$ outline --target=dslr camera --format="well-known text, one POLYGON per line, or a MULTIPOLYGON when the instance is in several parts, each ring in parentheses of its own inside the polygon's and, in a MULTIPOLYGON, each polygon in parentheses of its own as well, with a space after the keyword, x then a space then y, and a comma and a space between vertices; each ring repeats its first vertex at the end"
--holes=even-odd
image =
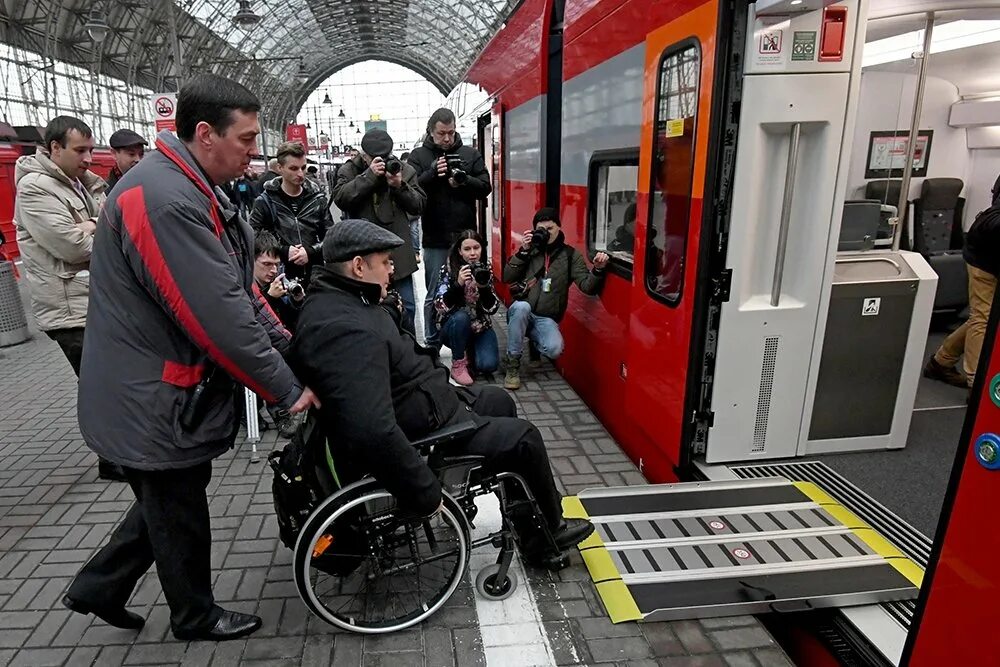
POLYGON ((385 169, 387 174, 394 176, 400 173, 402 169, 402 162, 395 156, 390 154, 390 155, 384 157, 385 169))
POLYGON ((460 155, 449 153, 442 156, 445 158, 447 166, 446 177, 454 179, 457 184, 464 184, 468 179, 468 175, 464 168, 464 163, 460 155))
POLYGON ((549 234, 547 230, 537 226, 531 233, 531 247, 539 249, 543 251, 548 244, 549 238, 549 234))
POLYGON ((490 267, 484 263, 476 261, 469 264, 472 274, 474 280, 477 284, 485 286, 491 282, 493 277, 490 267))
POLYGON ((298 300, 304 297, 305 294, 304 289, 299 279, 291 279, 285 278, 283 281, 283 285, 287 293, 294 299, 298 300))

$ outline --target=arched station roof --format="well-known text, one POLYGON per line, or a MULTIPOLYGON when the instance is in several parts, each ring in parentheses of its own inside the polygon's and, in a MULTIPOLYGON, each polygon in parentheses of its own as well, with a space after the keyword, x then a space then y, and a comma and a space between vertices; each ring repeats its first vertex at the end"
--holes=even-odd
POLYGON ((459 82, 475 56, 516 6, 519 0, 34 0, 0 0, 0 41, 40 54, 44 61, 52 57, 92 70, 157 91, 174 90, 178 82, 194 73, 210 71, 237 79, 261 96, 268 125, 279 130, 295 113, 311 92, 333 73, 356 62, 372 59, 394 62, 418 72, 446 95, 459 82), (108 23, 109 32, 102 42, 94 42, 86 27, 95 11, 108 23), (243 8, 261 17, 253 26, 237 26, 232 19, 243 8))

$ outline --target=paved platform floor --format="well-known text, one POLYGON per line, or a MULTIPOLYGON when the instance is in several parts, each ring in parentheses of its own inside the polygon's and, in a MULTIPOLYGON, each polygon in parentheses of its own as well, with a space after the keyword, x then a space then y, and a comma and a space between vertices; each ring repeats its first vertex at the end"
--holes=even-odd
MULTIPOLYGON (((401 634, 369 638, 337 631, 311 616, 297 597, 291 579, 290 552, 279 543, 271 501, 271 473, 265 462, 251 463, 249 446, 239 446, 216 461, 209 489, 214 540, 213 559, 216 598, 224 606, 261 615, 264 627, 248 639, 225 643, 177 642, 169 631, 168 611, 154 571, 142 579, 129 605, 148 619, 141 633, 117 630, 89 617, 71 613, 59 604, 64 591, 77 570, 105 540, 133 500, 128 485, 98 480, 95 455, 84 444, 76 426, 75 377, 57 346, 37 331, 28 343, 0 350, 0 632, 0 665, 42 667, 48 665, 334 665, 339 666, 550 665, 778 666, 791 664, 753 616, 686 622, 611 625, 577 552, 570 568, 554 574, 528 569, 519 595, 501 604, 477 599, 468 580, 444 609, 422 626, 401 634)), ((549 364, 525 371, 523 388, 515 395, 522 415, 534 421, 543 432, 560 488, 569 494, 596 485, 641 484, 644 480, 583 403, 549 364)), ((276 443, 274 431, 265 432, 260 447, 265 455, 276 443)), ((473 569, 491 560, 488 554, 473 560, 473 569)))

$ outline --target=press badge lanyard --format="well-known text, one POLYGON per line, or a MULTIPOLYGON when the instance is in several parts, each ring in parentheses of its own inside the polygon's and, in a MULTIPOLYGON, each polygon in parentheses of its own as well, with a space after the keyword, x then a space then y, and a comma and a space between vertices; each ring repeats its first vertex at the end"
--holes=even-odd
POLYGON ((551 257, 551 255, 545 252, 544 257, 544 267, 545 271, 543 275, 542 284, 542 291, 546 293, 551 292, 552 279, 548 276, 551 257))

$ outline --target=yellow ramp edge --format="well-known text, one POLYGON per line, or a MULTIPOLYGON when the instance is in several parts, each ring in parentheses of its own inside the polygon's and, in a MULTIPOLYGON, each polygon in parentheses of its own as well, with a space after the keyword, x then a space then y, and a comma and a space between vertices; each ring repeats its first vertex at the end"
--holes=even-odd
POLYGON ((581 554, 591 576, 595 583, 610 580, 620 580, 620 575, 614 563, 608 550, 602 544, 601 548, 592 548, 581 551, 581 554))
POLYGON ((799 490, 819 505, 839 522, 850 529, 861 540, 918 588, 921 586, 924 573, 923 569, 910 559, 895 546, 852 512, 844 507, 816 485, 808 482, 792 482, 799 490))
POLYGON ((565 496, 562 500, 563 516, 566 518, 574 518, 589 519, 589 516, 578 497, 576 496, 565 496))
POLYGON ((611 621, 616 624, 622 622, 642 620, 643 616, 636 604, 626 585, 620 580, 597 583, 596 587, 609 615, 611 621))

